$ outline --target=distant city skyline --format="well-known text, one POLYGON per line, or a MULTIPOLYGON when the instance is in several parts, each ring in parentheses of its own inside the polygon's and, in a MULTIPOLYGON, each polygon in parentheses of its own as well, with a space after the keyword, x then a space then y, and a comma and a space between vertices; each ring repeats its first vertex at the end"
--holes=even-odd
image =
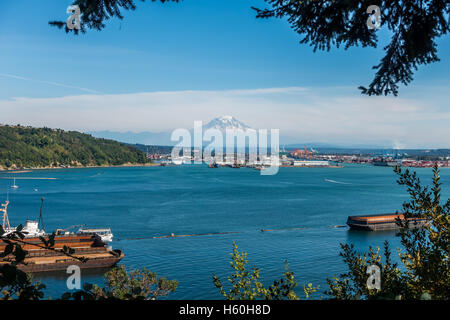
POLYGON ((216 117, 229 114, 253 128, 280 128, 280 134, 299 142, 315 142, 350 145, 379 145, 403 148, 450 148, 449 76, 450 62, 445 54, 450 51, 449 37, 438 40, 441 62, 420 67, 411 86, 400 88, 400 97, 363 97, 356 87, 369 84, 373 76, 372 66, 378 63, 384 43, 391 35, 382 28, 376 31, 380 39, 379 48, 333 49, 329 52, 313 52, 311 47, 299 44, 300 37, 282 20, 257 20, 251 6, 267 7, 263 0, 184 1, 180 3, 137 3, 138 10, 124 13, 124 20, 110 19, 102 32, 90 30, 85 35, 73 36, 48 25, 48 21, 67 18, 66 8, 73 2, 44 0, 37 6, 28 1, 0 2, 0 123, 51 127, 85 132, 102 131, 127 132, 165 132, 178 128, 191 128, 195 120, 207 122, 216 117))

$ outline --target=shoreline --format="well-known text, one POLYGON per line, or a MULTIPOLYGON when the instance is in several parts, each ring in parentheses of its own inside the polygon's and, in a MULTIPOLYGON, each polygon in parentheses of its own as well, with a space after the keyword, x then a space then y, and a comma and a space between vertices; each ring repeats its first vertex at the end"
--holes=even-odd
POLYGON ((134 164, 130 163, 129 164, 115 165, 90 166, 78 166, 56 167, 51 166, 47 167, 41 167, 21 169, 7 169, 1 168, 0 171, 2 173, 13 173, 17 174, 22 173, 28 173, 39 170, 51 170, 74 169, 78 169, 101 168, 109 168, 132 167, 148 167, 159 166, 159 163, 134 164))
MULTIPOLYGON (((52 170, 75 169, 79 169, 102 168, 116 168, 125 167, 123 168, 132 167, 158 167, 162 165, 160 163, 154 162, 155 163, 137 164, 131 164, 133 163, 118 165, 113 165, 91 166, 78 166, 56 167, 44 167, 12 169, 8 169, 0 168, 0 173, 8 173, 15 174, 30 173, 34 171, 45 170, 52 170)), ((336 169, 341 168, 345 167, 340 165, 318 166, 298 166, 280 165, 279 168, 334 168, 336 169)), ((401 166, 406 168, 421 169, 428 169, 433 167, 423 166, 401 166)), ((439 169, 450 169, 450 166, 440 166, 439 169)))
POLYGON ((344 168, 344 166, 332 165, 316 165, 318 166, 310 165, 304 165, 300 166, 288 165, 281 165, 278 167, 289 168, 344 168))

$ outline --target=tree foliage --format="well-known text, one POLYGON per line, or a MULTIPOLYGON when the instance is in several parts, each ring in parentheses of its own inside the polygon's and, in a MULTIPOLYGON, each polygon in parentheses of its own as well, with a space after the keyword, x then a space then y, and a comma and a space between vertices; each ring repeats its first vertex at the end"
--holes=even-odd
POLYGON ((398 183, 406 187, 411 199, 403 204, 403 212, 406 219, 398 219, 402 248, 398 249, 402 266, 399 266, 391 261, 391 253, 386 241, 384 251, 384 264, 378 250, 369 249, 369 253, 360 254, 355 251, 353 245, 341 244, 342 250, 341 255, 348 268, 348 272, 332 279, 328 279, 330 290, 326 293, 337 299, 372 299, 376 298, 393 299, 406 299, 410 300, 428 297, 435 299, 450 299, 450 266, 449 262, 450 222, 450 198, 442 205, 441 200, 441 187, 439 169, 436 165, 433 170, 433 178, 431 190, 427 186, 423 186, 416 173, 412 173, 408 170, 402 171, 398 166, 395 170, 399 176, 398 183), (381 268, 381 290, 368 290, 367 285, 367 267, 372 264, 377 265, 381 268), (429 224, 422 228, 415 228, 407 218, 425 218, 429 224))
POLYGON ((25 127, 21 126, 9 126, 0 126, 0 167, 7 168, 34 167, 82 166, 122 165, 128 163, 135 163, 142 164, 147 162, 145 154, 136 148, 111 140, 95 138, 90 135, 72 131, 68 132, 58 129, 25 127))
POLYGON ((41 249, 57 252, 65 256, 70 257, 83 263, 89 260, 84 257, 74 255, 74 249, 65 246, 61 249, 54 248, 55 240, 55 233, 53 233, 46 238, 39 236, 41 243, 30 242, 25 238, 26 234, 21 224, 13 232, 6 232, 0 224, 0 241, 6 244, 3 252, 0 252, 0 294, 0 300, 18 299, 23 300, 41 300, 44 296, 43 290, 47 287, 39 282, 34 282, 31 274, 21 270, 18 265, 25 264, 25 259, 27 256, 28 252, 22 248, 22 245, 29 245, 41 249))
MULTIPOLYGON (((47 287, 39 282, 34 282, 31 274, 22 271, 18 266, 25 263, 25 259, 28 252, 22 249, 23 244, 33 245, 42 249, 55 251, 78 260, 85 263, 88 259, 73 255, 73 249, 66 247, 59 249, 54 249, 54 240, 55 234, 50 235, 47 240, 41 237, 42 244, 28 242, 22 230, 22 226, 17 227, 15 231, 7 234, 0 225, 0 241, 6 243, 4 251, 0 253, 0 300, 9 300, 13 299, 26 300, 40 300, 44 298, 44 289, 47 287)), ((104 287, 85 283, 82 290, 71 292, 65 292, 60 299, 67 300, 114 300, 118 299, 123 300, 153 300, 167 296, 170 292, 175 292, 178 285, 177 281, 167 279, 163 277, 158 277, 157 274, 145 269, 127 272, 124 266, 119 266, 110 270, 104 275, 106 282, 104 287)))
MULTIPOLYGON (((420 65, 424 65, 439 61, 437 54, 437 39, 449 32, 450 12, 450 2, 445 0, 402 0, 398 1, 382 0, 348 0, 344 1, 330 0, 265 0, 271 8, 263 9, 252 7, 256 12, 256 18, 279 18, 286 19, 294 31, 303 36, 300 44, 309 44, 315 50, 329 50, 334 46, 338 47, 343 46, 347 49, 353 46, 372 47, 377 47, 378 41, 376 30, 367 28, 367 20, 369 15, 366 11, 370 5, 377 5, 381 11, 381 28, 387 28, 392 34, 390 42, 384 47, 385 55, 378 64, 373 67, 376 72, 373 80, 367 88, 363 86, 358 87, 362 93, 368 95, 398 95, 399 84, 407 85, 412 82, 414 73, 420 65)), ((77 0, 72 3, 79 6, 82 13, 81 20, 81 32, 85 33, 87 28, 101 31, 105 26, 104 22, 110 18, 115 17, 123 19, 121 10, 136 10, 135 0, 77 0)), ((77 29, 71 30, 67 28, 65 21, 52 21, 48 24, 79 34, 77 29)), ((179 0, 150 0, 154 2, 179 2, 179 0)))
POLYGON ((22 227, 20 224, 14 232, 6 233, 2 226, 0 226, 0 241, 6 244, 4 251, 0 253, 0 260, 8 259, 8 264, 2 261, 0 264, 0 300, 9 300, 13 299, 26 300, 38 300, 42 299, 44 295, 43 290, 46 286, 38 282, 34 283, 31 275, 20 270, 17 266, 23 262, 27 254, 27 251, 22 249, 20 241, 24 239, 25 235, 22 231, 22 227))
POLYGON ((63 299, 86 300, 155 300, 159 298, 168 296, 171 292, 175 292, 179 282, 172 280, 168 280, 164 277, 158 278, 157 274, 152 272, 146 268, 129 272, 126 271, 125 267, 122 265, 109 270, 104 276, 106 281, 104 288, 97 285, 85 284, 83 290, 72 293, 68 292, 62 296, 63 299))
POLYGON ((340 255, 348 267, 348 272, 327 280, 330 289, 326 293, 333 298, 341 300, 380 299, 394 299, 398 297, 399 293, 403 291, 401 277, 401 273, 396 263, 392 263, 388 242, 384 242, 384 264, 379 248, 375 249, 370 246, 369 252, 361 254, 357 253, 353 244, 341 244, 342 251, 340 255), (367 286, 367 281, 369 276, 367 273, 368 267, 373 265, 380 267, 381 273, 381 290, 371 289, 367 286))
MULTIPOLYGON (((272 285, 266 288, 260 281, 260 269, 255 267, 248 268, 249 261, 245 252, 240 252, 236 243, 233 243, 233 250, 230 265, 234 271, 227 279, 232 286, 227 292, 218 276, 213 275, 213 280, 215 287, 219 289, 220 293, 228 300, 255 300, 259 299, 270 300, 300 300, 294 290, 298 285, 293 272, 290 271, 286 261, 286 270, 281 279, 274 281, 272 285)), ((303 290, 306 297, 309 298, 311 294, 317 291, 317 288, 312 286, 312 284, 308 284, 307 286, 303 286, 303 290)))
MULTIPOLYGON (((78 5, 82 14, 81 19, 81 32, 85 33, 87 28, 101 31, 105 26, 105 21, 111 18, 117 18, 121 20, 123 19, 122 10, 130 10, 134 11, 136 8, 135 0, 107 0, 109 1, 101 0, 74 0, 73 5, 78 5)), ((76 29, 70 30, 66 25, 66 21, 55 20, 57 21, 50 21, 49 24, 64 29, 67 33, 72 31, 77 35, 79 31, 76 29)), ((163 3, 168 2, 178 2, 181 0, 150 0, 153 2, 159 2, 163 3)), ((141 2, 145 2, 145 0, 141 0, 141 2)))
POLYGON ((399 184, 406 186, 411 198, 409 202, 403 204, 403 211, 406 217, 425 217, 429 223, 425 228, 409 228, 409 221, 399 221, 401 241, 403 249, 400 255, 401 260, 406 269, 403 275, 408 286, 404 296, 408 298, 416 298, 425 293, 436 299, 450 299, 450 199, 443 203, 441 201, 441 192, 440 171, 436 165, 433 170, 433 177, 431 189, 426 186, 422 186, 420 180, 415 173, 411 173, 407 170, 403 171, 397 167, 396 172, 400 175, 399 184))
POLYGON ((379 63, 372 68, 377 70, 374 78, 368 87, 360 86, 361 92, 368 95, 398 94, 399 83, 407 85, 413 80, 413 73, 421 65, 438 61, 436 40, 449 32, 450 3, 445 0, 402 0, 398 1, 382 0, 349 0, 345 1, 327 0, 264 0, 273 8, 267 9, 261 9, 255 8, 258 18, 286 18, 293 30, 304 37, 300 42, 312 46, 316 50, 329 50, 332 46, 348 48, 353 46, 376 47, 378 43, 378 37, 375 29, 369 30, 366 23, 369 16, 366 10, 371 5, 377 5, 381 11, 381 27, 386 28, 392 32, 391 42, 384 47, 385 54, 379 63))

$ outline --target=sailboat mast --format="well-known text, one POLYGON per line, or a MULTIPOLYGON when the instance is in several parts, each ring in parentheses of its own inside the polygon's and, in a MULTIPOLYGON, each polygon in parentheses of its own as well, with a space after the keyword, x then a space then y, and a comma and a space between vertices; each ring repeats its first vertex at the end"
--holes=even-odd
POLYGON ((16 184, 16 179, 14 176, 13 180, 14 178, 14 182, 12 186, 13 189, 17 189, 18 187, 16 184))
POLYGON ((42 196, 41 201, 40 214, 38 222, 38 226, 42 229, 40 230, 44 230, 44 222, 42 213, 43 209, 44 198, 42 196))

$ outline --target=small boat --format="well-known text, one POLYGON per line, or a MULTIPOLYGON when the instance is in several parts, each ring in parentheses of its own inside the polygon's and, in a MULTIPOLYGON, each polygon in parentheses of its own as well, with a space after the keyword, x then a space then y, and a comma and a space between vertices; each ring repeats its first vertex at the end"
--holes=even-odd
POLYGON ((78 232, 77 230, 76 234, 81 235, 95 235, 99 237, 103 243, 107 244, 107 243, 112 241, 113 239, 113 233, 112 233, 110 228, 102 228, 92 229, 82 228, 86 225, 82 224, 84 225, 74 225, 64 229, 57 229, 56 232, 57 235, 72 235, 76 233, 68 231, 70 230, 79 227, 78 232))
POLYGON ((45 236, 46 234, 44 230, 39 228, 39 222, 37 221, 30 220, 26 220, 26 222, 25 226, 22 230, 22 231, 25 235, 26 238, 30 238, 35 237, 45 236))
MULTIPOLYGON (((22 249, 26 250, 26 255, 24 261, 16 267, 25 272, 44 272, 62 270, 66 270, 69 265, 78 265, 81 269, 92 268, 108 268, 117 264, 124 256, 121 250, 115 250, 106 247, 105 240, 112 240, 112 234, 110 229, 82 229, 83 233, 64 232, 69 229, 55 231, 53 250, 43 247, 42 237, 48 242, 51 238, 39 225, 43 225, 42 212, 42 203, 40 217, 38 222, 28 220, 22 231, 25 235, 24 239, 25 243, 21 243, 22 249), (69 256, 61 252, 67 247, 73 249, 73 253, 69 256), (88 261, 81 261, 76 258, 86 258, 88 261), (103 239, 100 234, 104 236, 103 239)), ((9 201, 1 205, 0 212, 3 212, 3 229, 8 233, 14 232, 16 228, 11 228, 7 212, 9 201)), ((12 253, 0 258, 0 265, 10 264, 14 262, 15 258, 12 253)), ((0 241, 0 252, 4 252, 8 243, 0 241)), ((9 239, 10 244, 23 240, 9 239)))
POLYGON ((16 184, 16 178, 14 178, 14 182, 12 186, 10 187, 13 189, 18 189, 19 188, 16 184))
MULTIPOLYGON (((405 218, 403 214, 374 214, 376 215, 349 216, 347 220, 347 224, 351 229, 356 230, 372 231, 391 230, 395 230, 400 228, 397 223, 398 219, 405 221, 405 218)), ((411 218, 407 218, 409 228, 418 228, 426 226, 430 223, 426 218, 419 218, 413 217, 411 218)))
POLYGON ((102 241, 102 242, 107 243, 112 241, 113 239, 113 235, 110 228, 96 229, 86 229, 80 228, 77 234, 84 235, 91 235, 95 234, 99 236, 102 241))
POLYGON ((172 160, 171 164, 173 165, 178 165, 176 166, 181 165, 183 164, 183 160, 179 159, 172 159, 172 160))
MULTIPOLYGON (((26 238, 31 238, 36 237, 45 236, 46 234, 44 230, 39 228, 39 221, 27 220, 26 221, 25 225, 21 231, 25 237, 26 238)), ((3 220, 2 218, 3 223, 2 226, 4 231, 5 231, 4 235, 7 235, 17 230, 15 229, 17 228, 11 227, 8 216, 7 212, 7 208, 9 204, 9 201, 6 201, 5 203, 1 205, 0 212, 4 213, 3 214, 3 220)))

